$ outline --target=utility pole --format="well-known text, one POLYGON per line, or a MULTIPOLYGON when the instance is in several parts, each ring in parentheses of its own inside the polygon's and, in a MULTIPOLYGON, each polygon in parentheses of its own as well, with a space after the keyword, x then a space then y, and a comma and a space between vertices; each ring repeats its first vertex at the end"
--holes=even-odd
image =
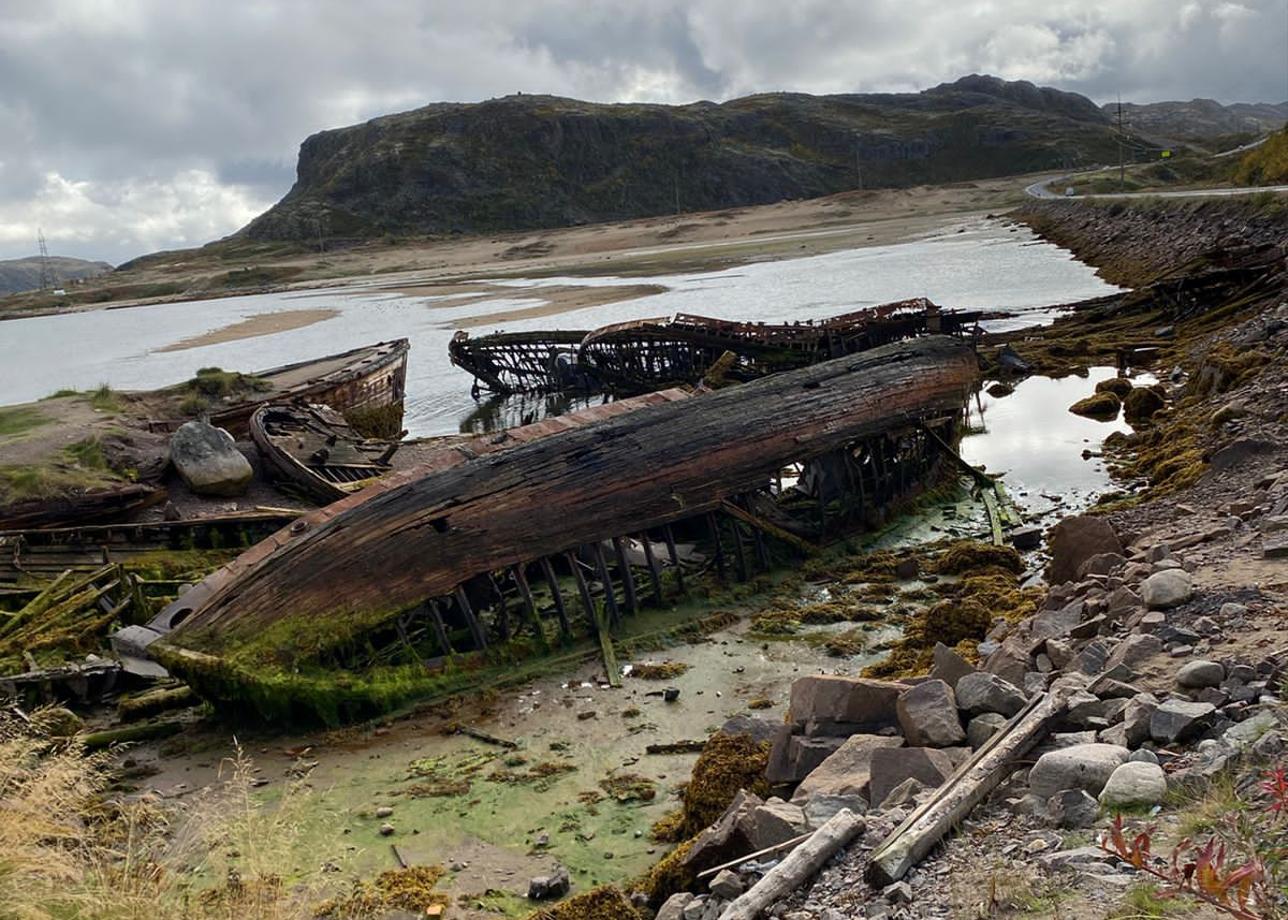
POLYGON ((1117 106, 1117 132, 1119 159, 1120 175, 1120 192, 1125 191, 1124 137, 1123 116, 1123 110, 1121 100, 1121 95, 1119 92, 1117 106))
POLYGON ((40 290, 43 292, 51 290, 55 287, 55 281, 53 269, 49 256, 46 242, 42 229, 38 228, 38 242, 40 265, 40 290))

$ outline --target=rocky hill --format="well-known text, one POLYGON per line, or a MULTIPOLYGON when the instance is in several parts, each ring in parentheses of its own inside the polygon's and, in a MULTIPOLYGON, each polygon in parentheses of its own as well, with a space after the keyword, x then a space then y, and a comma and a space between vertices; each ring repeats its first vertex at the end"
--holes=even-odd
MULTIPOLYGON (((1195 99, 1187 102, 1175 101, 1144 104, 1123 104, 1124 121, 1128 130, 1148 135, 1179 140, 1200 141, 1242 135, 1259 135, 1282 128, 1288 121, 1288 103, 1238 103, 1225 105, 1209 99, 1195 99)), ((1101 106, 1107 118, 1116 119, 1117 103, 1101 106)))
POLYGON ((751 96, 723 103, 699 102, 687 105, 599 104, 545 96, 511 96, 476 104, 441 103, 310 136, 301 146, 296 184, 284 198, 240 233, 255 240, 363 239, 386 234, 432 234, 544 228, 672 213, 753 205, 833 193, 860 185, 877 188, 951 182, 1114 160, 1117 154, 1109 118, 1085 96, 974 75, 918 93, 815 96, 783 93, 751 96))
MULTIPOLYGON (((16 259, 0 261, 0 295, 39 289, 41 277, 40 257, 28 257, 16 259)), ((113 269, 109 263, 66 257, 49 257, 56 285, 62 285, 69 282, 105 273, 113 269)))

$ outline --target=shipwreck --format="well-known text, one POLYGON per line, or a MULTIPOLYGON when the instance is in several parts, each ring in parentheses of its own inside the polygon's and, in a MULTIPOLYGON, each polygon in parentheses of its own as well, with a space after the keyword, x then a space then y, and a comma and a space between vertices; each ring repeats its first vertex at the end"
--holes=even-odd
POLYGON ((945 310, 923 297, 863 309, 822 320, 775 324, 743 322, 686 314, 628 321, 587 331, 502 332, 475 338, 460 330, 449 343, 449 360, 474 376, 476 392, 483 388, 495 393, 554 392, 604 392, 628 395, 680 384, 696 384, 715 368, 723 379, 740 383, 778 372, 796 369, 920 335, 974 333, 985 312, 945 310))
POLYGON ((383 477, 361 491, 299 518, 180 596, 146 626, 127 629, 114 642, 127 653, 151 655, 217 704, 253 709, 265 718, 343 721, 383 711, 469 680, 472 669, 513 656, 525 658, 586 637, 604 641, 629 616, 685 586, 681 538, 698 543, 698 555, 723 576, 769 567, 772 548, 797 552, 841 528, 872 522, 943 467, 962 424, 962 410, 979 373, 971 346, 949 336, 924 336, 713 391, 661 393, 607 405, 505 434, 447 446, 427 464, 383 477))

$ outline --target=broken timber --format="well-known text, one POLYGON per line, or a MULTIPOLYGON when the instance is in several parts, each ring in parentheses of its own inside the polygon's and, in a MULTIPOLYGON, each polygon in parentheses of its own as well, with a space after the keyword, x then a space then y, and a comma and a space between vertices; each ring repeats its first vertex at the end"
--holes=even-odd
POLYGON ((496 393, 537 392, 585 392, 640 393, 679 383, 698 384, 710 370, 718 369, 719 376, 735 383, 794 369, 922 335, 975 333, 984 312, 944 310, 923 297, 863 309, 825 319, 776 324, 744 322, 680 313, 670 317, 647 318, 608 325, 588 332, 570 331, 499 333, 473 338, 459 330, 449 344, 449 360, 474 376, 476 393, 480 386, 496 393))
POLYGON ((397 618, 429 601, 447 612, 454 635, 465 633, 476 652, 492 641, 479 604, 494 591, 471 594, 477 581, 516 566, 541 565, 541 559, 568 562, 592 623, 603 609, 611 623, 637 606, 633 574, 617 552, 617 582, 633 580, 618 602, 602 545, 620 537, 669 526, 718 511, 725 501, 756 492, 769 493, 785 465, 854 452, 892 498, 906 477, 898 467, 923 420, 957 418, 978 373, 974 352, 958 339, 927 336, 676 402, 665 402, 430 471, 422 469, 392 474, 359 493, 304 516, 191 589, 149 624, 165 637, 155 649, 162 661, 218 700, 243 681, 255 682, 281 661, 330 668, 384 630, 396 645, 397 618), (573 557, 581 551, 594 560, 601 607, 573 557))
POLYGON ((1051 724, 1066 708, 1068 696, 1075 688, 1074 682, 1058 685, 1046 693, 1035 698, 977 751, 924 803, 916 809, 873 851, 867 874, 868 881, 875 886, 883 887, 899 880, 1003 780, 1016 769, 1016 762, 1039 742, 1051 724))

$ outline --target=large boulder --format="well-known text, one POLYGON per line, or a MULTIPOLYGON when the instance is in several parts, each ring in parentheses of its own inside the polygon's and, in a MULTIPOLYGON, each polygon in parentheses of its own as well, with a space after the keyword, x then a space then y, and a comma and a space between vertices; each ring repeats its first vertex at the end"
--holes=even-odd
POLYGON ((1141 586, 1141 596, 1146 606, 1151 609, 1166 609, 1177 606, 1189 600, 1193 592, 1191 576, 1182 569, 1173 568, 1157 572, 1145 579, 1141 586))
POLYGON ((1125 763, 1115 769, 1099 796, 1099 803, 1108 809, 1156 805, 1162 802, 1167 792, 1166 776, 1158 764, 1137 761, 1125 763))
POLYGON ((1026 704, 1026 696, 1019 688, 995 674, 984 672, 964 676, 958 683, 957 705, 973 716, 988 713, 994 713, 1009 718, 1019 712, 1026 704))
POLYGON ((177 429, 171 439, 171 459, 182 480, 195 494, 215 496, 235 496, 243 494, 253 477, 253 470, 248 460, 237 448, 232 436, 226 431, 199 419, 184 424, 177 429))
POLYGON ((1006 726, 1008 720, 1000 714, 988 712, 971 718, 966 728, 968 744, 973 750, 977 750, 1006 726))
POLYGON ((1123 409, 1126 420, 1133 424, 1143 422, 1148 420, 1165 406, 1165 400, 1157 391, 1148 387, 1138 387, 1129 392, 1123 400, 1123 409))
POLYGON ((1201 734, 1212 726, 1216 712, 1216 707, 1210 703, 1190 702, 1179 700, 1167 700, 1158 706, 1152 714, 1150 722, 1150 734, 1154 741, 1161 744, 1187 741, 1201 734))
POLYGON ((910 688, 898 698, 896 707, 898 719, 908 744, 915 747, 935 747, 940 748, 958 745, 967 739, 959 718, 952 689, 943 680, 931 679, 910 688))
POLYGON ((742 820, 743 829, 754 850, 760 850, 777 845, 800 835, 807 829, 807 821, 801 806, 786 802, 776 797, 772 797, 763 804, 751 810, 742 820))
POLYGON ((701 832, 684 858, 685 866, 698 871, 727 861, 738 856, 755 850, 748 836, 750 814, 765 803, 758 796, 741 789, 716 823, 701 832))
POLYGON ((1052 529, 1048 543, 1052 558, 1048 571, 1048 581, 1053 585, 1074 580, 1081 565, 1093 556, 1104 553, 1123 554, 1123 547, 1112 527, 1104 518, 1085 515, 1079 515, 1064 519, 1052 529))
POLYGON ((896 703, 905 686, 883 681, 835 676, 820 675, 800 678, 792 683, 787 720, 799 734, 842 736, 892 727, 897 723, 896 703))
POLYGON ((790 725, 782 725, 774 740, 766 770, 766 778, 772 784, 800 782, 844 744, 846 739, 834 736, 815 737, 792 734, 790 725))
POLYGON ((1097 743, 1084 743, 1042 754, 1029 773, 1030 791, 1042 800, 1064 790, 1081 789, 1092 795, 1099 794, 1115 770, 1128 759, 1130 752, 1125 748, 1114 745, 1097 743))
POLYGON ((1191 661, 1181 667, 1177 674, 1177 682, 1179 686, 1188 689, 1200 689, 1220 686, 1225 677, 1225 668, 1218 662, 1200 659, 1191 661))
POLYGON ((976 668, 954 650, 941 642, 936 642, 933 651, 933 666, 929 677, 943 681, 955 691, 957 683, 963 676, 975 672, 976 668))
POLYGON ((894 789, 909 779, 913 779, 928 788, 937 788, 954 772, 953 762, 947 753, 939 749, 921 747, 917 748, 882 748, 873 752, 870 761, 870 800, 873 808, 879 808, 894 789))
POLYGON ((872 758, 877 750, 902 747, 903 738, 861 734, 850 736, 833 755, 828 757, 803 780, 795 791, 792 802, 801 803, 816 795, 842 796, 867 796, 869 784, 872 758))

